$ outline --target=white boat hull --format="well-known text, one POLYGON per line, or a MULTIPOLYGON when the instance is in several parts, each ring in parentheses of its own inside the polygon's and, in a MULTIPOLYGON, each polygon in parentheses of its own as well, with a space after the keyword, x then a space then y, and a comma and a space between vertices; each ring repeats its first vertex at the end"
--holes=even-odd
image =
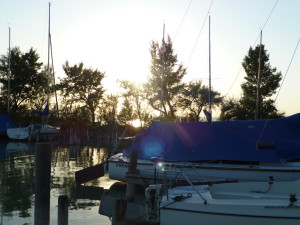
MULTIPOLYGON (((242 185, 249 187, 246 183, 228 184, 229 188, 235 186, 240 191, 239 194, 233 191, 229 192, 227 187, 227 192, 217 193, 213 190, 214 186, 219 186, 214 184, 212 189, 208 185, 194 186, 198 191, 200 195, 191 187, 180 187, 168 190, 168 195, 163 196, 160 206, 160 225, 180 225, 184 224, 195 225, 203 224, 216 225, 265 225, 293 225, 300 224, 300 205, 297 201, 290 207, 290 194, 299 191, 300 182, 286 182, 282 187, 276 188, 277 183, 273 183, 276 192, 264 193, 255 193, 241 190, 242 185), (185 196, 191 195, 182 201, 174 202, 173 198, 180 195, 185 196)), ((254 185, 254 190, 261 188, 254 185)), ((226 188, 227 184, 221 184, 226 188)), ((223 190, 220 187, 218 191, 223 190)))
MULTIPOLYGON (((162 209, 160 215, 161 219, 160 220, 160 225, 180 225, 184 224, 195 225, 203 224, 216 225, 273 225, 300 225, 300 217, 296 218, 288 217, 286 218, 274 216, 267 216, 247 215, 243 215, 237 214, 235 215, 229 212, 217 212, 197 211, 193 211, 185 210, 187 211, 179 210, 172 210, 162 209)), ((238 210, 242 207, 237 207, 235 208, 231 207, 230 210, 238 210)), ((273 210, 273 213, 276 214, 277 212, 273 210)), ((264 207, 259 208, 264 210, 264 207)), ((228 207, 227 205, 223 207, 228 207)), ((296 211, 299 213, 299 210, 296 211)), ((245 210, 249 210, 248 208, 245 210)))
MULTIPOLYGON (((192 182, 210 180, 223 180, 256 181, 269 181, 271 176, 276 181, 294 181, 300 179, 300 162, 294 162, 269 164, 253 165, 231 164, 200 163, 167 163, 163 162, 157 163, 146 160, 138 160, 137 168, 141 177, 145 178, 168 179, 186 180, 182 175, 182 171, 192 182)), ((128 158, 121 157, 113 157, 108 160, 108 171, 110 179, 122 181, 126 181, 126 174, 128 170, 129 160, 128 158)))
POLYGON ((17 140, 24 140, 28 139, 29 135, 29 127, 26 127, 22 128, 13 128, 7 129, 7 135, 10 139, 17 140))
POLYGON ((7 129, 7 135, 10 139, 17 140, 26 140, 31 138, 33 139, 38 135, 51 135, 59 133, 60 129, 56 127, 54 127, 44 124, 32 124, 27 127, 7 129))

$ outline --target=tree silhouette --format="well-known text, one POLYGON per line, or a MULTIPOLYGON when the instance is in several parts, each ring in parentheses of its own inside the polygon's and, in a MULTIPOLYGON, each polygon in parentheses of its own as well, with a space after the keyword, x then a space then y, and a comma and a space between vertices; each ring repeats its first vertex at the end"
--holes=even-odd
POLYGON ((241 120, 246 119, 255 119, 256 106, 257 100, 259 103, 259 119, 276 118, 281 117, 285 114, 277 111, 274 100, 270 98, 276 91, 282 78, 281 72, 275 72, 278 70, 276 68, 272 68, 269 62, 269 55, 266 50, 264 45, 259 45, 254 48, 250 47, 250 48, 242 63, 242 65, 246 73, 245 80, 241 85, 242 91, 242 95, 241 99, 235 101, 231 99, 222 106, 220 118, 222 120, 228 120, 237 119, 241 120), (260 64, 260 81, 258 87, 258 80, 259 62, 260 64), (260 85, 259 95, 257 99, 257 90, 260 85), (261 49, 261 57, 259 57, 260 53, 261 49), (236 103, 240 106, 235 106, 236 103), (237 113, 233 111, 238 110, 237 113))
POLYGON ((84 68, 83 62, 78 64, 79 65, 70 66, 67 60, 63 68, 67 77, 60 79, 60 83, 58 86, 58 90, 60 90, 65 104, 73 105, 75 107, 82 107, 88 110, 90 118, 93 123, 95 122, 96 112, 102 98, 104 91, 102 81, 105 76, 105 74, 97 70, 98 69, 94 70, 90 68, 84 68))
POLYGON ((120 118, 123 118, 123 124, 126 123, 131 120, 136 120, 137 118, 140 122, 140 127, 143 127, 144 124, 148 124, 152 118, 150 112, 151 112, 150 107, 145 101, 145 92, 142 84, 138 84, 134 82, 123 80, 121 81, 120 82, 120 87, 124 89, 123 96, 125 98, 123 104, 122 108, 120 112, 120 118))
MULTIPOLYGON (((200 121, 200 113, 201 113, 203 109, 208 108, 209 104, 209 87, 204 85, 203 85, 201 80, 195 80, 186 84, 179 99, 180 99, 180 105, 184 113, 188 118, 189 121, 200 121)), ((211 91, 211 102, 212 108, 221 104, 223 98, 222 98, 220 93, 216 91, 212 90, 211 91)))
MULTIPOLYGON (((48 84, 47 79, 46 71, 42 69, 43 63, 39 62, 39 56, 33 48, 30 48, 28 52, 22 53, 18 47, 16 47, 11 50, 10 66, 11 70, 9 94, 10 104, 10 111, 13 115, 13 117, 24 115, 31 111, 38 103, 43 97, 46 100, 46 88, 48 84), (25 110, 29 111, 26 113, 23 111, 25 110)), ((0 59, 0 81, 2 85, 2 104, 7 104, 8 94, 8 55, 2 55, 0 59)), ((40 103, 42 108, 45 103, 45 102, 40 103)), ((2 112, 6 107, 1 107, 2 112)), ((20 121, 24 121, 24 119, 20 119, 20 121)))
POLYGON ((173 44, 169 35, 166 42, 163 38, 161 46, 157 43, 159 42, 152 41, 150 49, 151 59, 152 57, 151 66, 151 74, 148 81, 145 85, 145 89, 146 97, 149 103, 153 109, 158 111, 162 114, 163 118, 162 119, 166 121, 176 121, 176 112, 178 108, 178 96, 180 92, 183 87, 182 79, 186 73, 186 69, 184 68, 182 64, 178 64, 177 60, 177 56, 174 52, 173 48, 173 44))

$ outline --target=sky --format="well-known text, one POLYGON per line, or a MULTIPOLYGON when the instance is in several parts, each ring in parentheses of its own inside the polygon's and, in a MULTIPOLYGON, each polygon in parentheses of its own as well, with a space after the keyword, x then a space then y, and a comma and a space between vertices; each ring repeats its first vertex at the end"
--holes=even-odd
MULTIPOLYGON (((151 41, 161 42, 163 35, 163 24, 165 24, 165 36, 169 35, 172 39, 174 51, 177 55, 179 61, 188 69, 184 81, 202 79, 204 84, 208 85, 209 69, 209 32, 208 13, 211 19, 211 81, 213 89, 218 91, 224 96, 237 98, 241 96, 241 84, 244 80, 245 74, 242 68, 241 64, 250 47, 254 47, 259 44, 259 35, 262 30, 262 41, 270 57, 270 65, 282 73, 284 78, 279 91, 274 97, 277 108, 288 116, 300 112, 300 93, 299 89, 300 81, 300 46, 297 48, 300 37, 300 0, 146 0, 52 0, 50 9, 51 37, 55 74, 57 79, 65 76, 61 66, 68 60, 71 66, 83 62, 85 67, 99 70, 106 73, 103 83, 108 93, 118 94, 122 91, 118 87, 118 80, 129 80, 137 82, 145 82, 149 74, 151 59, 149 50, 151 41)), ((49 0, 0 0, 0 55, 7 54, 9 42, 9 26, 11 30, 10 47, 19 47, 24 54, 31 48, 35 49, 40 56, 40 61, 47 64, 49 0)))

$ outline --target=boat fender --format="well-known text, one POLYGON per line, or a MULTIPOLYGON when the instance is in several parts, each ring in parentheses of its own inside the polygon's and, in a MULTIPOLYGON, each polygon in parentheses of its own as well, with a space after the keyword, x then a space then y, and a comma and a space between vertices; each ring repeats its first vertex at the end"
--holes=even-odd
POLYGON ((175 202, 178 202, 184 200, 184 199, 192 197, 192 195, 193 194, 189 193, 185 196, 183 195, 179 195, 172 198, 175 202))

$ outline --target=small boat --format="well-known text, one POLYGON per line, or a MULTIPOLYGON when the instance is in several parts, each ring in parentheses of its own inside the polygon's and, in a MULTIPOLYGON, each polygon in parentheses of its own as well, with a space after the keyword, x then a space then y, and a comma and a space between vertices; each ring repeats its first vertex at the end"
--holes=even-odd
MULTIPOLYGON (((141 179, 147 179, 148 182, 152 180, 161 181, 166 179, 166 170, 168 170, 167 178, 179 181, 185 180, 180 171, 184 171, 186 175, 192 182, 212 180, 227 180, 252 181, 268 181, 272 179, 276 181, 294 181, 300 179, 300 162, 273 163, 247 164, 214 163, 206 162, 201 163, 189 162, 166 162, 163 160, 155 159, 158 161, 144 160, 138 160, 137 167, 141 179)), ((129 157, 123 157, 119 154, 112 157, 108 160, 108 171, 110 179, 122 181, 126 181, 129 164, 129 157)))
MULTIPOLYGON (((293 182, 277 182, 271 183, 257 182, 235 183, 204 185, 197 185, 181 186, 170 188, 162 196, 161 200, 153 204, 154 207, 159 208, 159 213, 155 211, 155 215, 159 215, 160 225, 178 225, 187 224, 192 225, 205 224, 216 225, 220 224, 225 225, 284 225, 293 225, 300 224, 300 203, 297 199, 297 195, 300 191, 300 181, 293 182)), ((162 190, 162 185, 150 185, 146 191, 148 197, 148 201, 155 196, 155 200, 162 190)))
POLYGON ((34 139, 39 135, 43 135, 45 136, 50 135, 48 136, 53 135, 59 133, 60 129, 61 128, 50 126, 50 125, 39 123, 41 124, 30 124, 30 125, 26 127, 14 128, 7 129, 7 135, 10 139, 15 140, 21 140, 34 139))
MULTIPOLYGON (((31 140, 38 139, 40 135, 47 137, 54 135, 60 132, 60 128, 59 127, 55 127, 48 125, 49 107, 49 93, 47 90, 47 103, 43 111, 35 110, 32 111, 32 113, 40 115, 42 118, 42 123, 30 124, 30 125, 26 127, 12 128, 6 130, 7 135, 10 139, 15 140, 27 140, 25 139, 31 140)), ((54 75, 53 66, 52 64, 52 69, 51 71, 50 64, 50 52, 52 61, 53 62, 51 35, 50 32, 50 2, 49 4, 49 19, 48 40, 48 61, 47 70, 48 76, 53 75, 54 75)), ((57 108, 56 106, 58 116, 59 118, 58 110, 58 106, 57 99, 56 97, 56 102, 57 108)), ((48 83, 48 90, 49 88, 49 81, 48 83)))
POLYGON ((188 177, 192 180, 191 176, 200 177, 204 179, 230 179, 244 181, 269 181, 270 177, 277 181, 294 181, 300 179, 300 114, 296 114, 291 116, 278 119, 266 120, 224 121, 181 123, 164 123, 157 121, 153 122, 148 128, 136 137, 132 145, 121 153, 114 155, 107 160, 109 177, 116 180, 125 181, 128 169, 130 153, 133 151, 138 151, 137 169, 141 178, 163 178, 163 169, 178 171, 185 171, 188 177), (195 175, 195 168, 198 172, 195 175))

